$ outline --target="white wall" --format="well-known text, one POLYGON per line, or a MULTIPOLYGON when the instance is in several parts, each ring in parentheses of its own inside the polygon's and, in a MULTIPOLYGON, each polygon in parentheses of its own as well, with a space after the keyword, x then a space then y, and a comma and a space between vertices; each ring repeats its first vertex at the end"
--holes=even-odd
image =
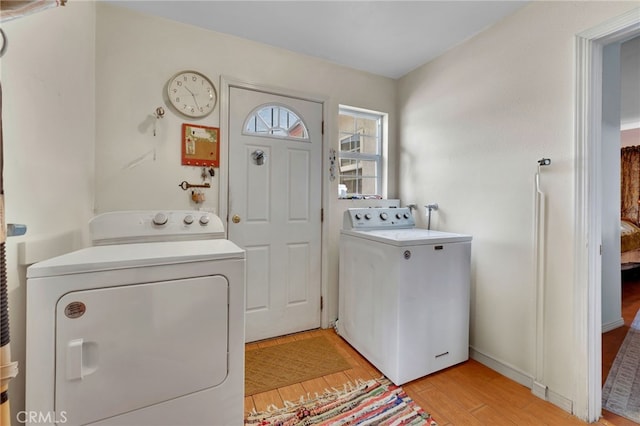
POLYGON ((569 410, 574 396, 573 345, 574 245, 574 91, 575 35, 637 6, 630 2, 532 2, 495 26, 399 80, 400 198, 420 203, 439 202, 440 208, 435 225, 439 229, 473 234, 472 269, 471 344, 476 352, 530 383, 535 373, 535 295, 533 241, 534 176, 540 157, 551 157, 552 165, 542 170, 541 185, 547 196, 547 245, 545 285, 544 373, 541 382, 549 387, 549 398, 569 410))
POLYGON ((621 165, 620 158, 621 134, 620 130, 621 104, 621 80, 620 43, 614 43, 604 48, 603 56, 602 143, 601 155, 602 175, 602 284, 601 300, 603 333, 625 324, 621 312, 621 294, 620 245, 620 169, 621 165))
POLYGON ((9 391, 13 415, 24 408, 25 350, 25 321, 26 267, 18 263, 20 246, 35 258, 46 257, 81 246, 86 241, 85 226, 92 212, 94 164, 94 74, 95 8, 93 3, 69 2, 66 7, 50 9, 2 24, 8 40, 8 49, 0 62, 3 92, 4 164, 4 182, 7 223, 22 223, 28 226, 27 236, 7 238, 7 267, 10 316, 12 358, 20 363, 19 377, 11 381, 9 391), (44 251, 38 254, 30 250, 39 248, 44 243, 44 251))

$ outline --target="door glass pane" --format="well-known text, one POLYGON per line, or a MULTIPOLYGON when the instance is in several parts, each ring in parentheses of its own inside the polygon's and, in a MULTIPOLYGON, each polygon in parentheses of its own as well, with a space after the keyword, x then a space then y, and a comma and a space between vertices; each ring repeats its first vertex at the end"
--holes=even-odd
POLYGON ((266 136, 279 138, 296 139, 309 141, 309 137, 307 129, 304 123, 299 116, 289 109, 280 105, 263 105, 252 112, 246 120, 243 133, 249 135, 266 136))

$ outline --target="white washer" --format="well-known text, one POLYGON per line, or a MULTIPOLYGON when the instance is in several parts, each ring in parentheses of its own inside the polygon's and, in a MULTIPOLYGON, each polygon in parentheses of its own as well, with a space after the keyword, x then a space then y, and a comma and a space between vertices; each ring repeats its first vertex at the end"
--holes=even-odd
POLYGON ((131 211, 100 214, 89 223, 94 246, 37 263, 27 269, 26 419, 28 424, 105 425, 238 425, 243 424, 244 398, 244 314, 245 252, 225 238, 222 221, 213 214, 191 211, 150 212, 131 211))
POLYGON ((340 240, 339 304, 338 333, 395 384, 400 385, 444 368, 467 360, 469 351, 470 266, 471 236, 415 228, 414 218, 408 208, 363 208, 346 210, 340 240))

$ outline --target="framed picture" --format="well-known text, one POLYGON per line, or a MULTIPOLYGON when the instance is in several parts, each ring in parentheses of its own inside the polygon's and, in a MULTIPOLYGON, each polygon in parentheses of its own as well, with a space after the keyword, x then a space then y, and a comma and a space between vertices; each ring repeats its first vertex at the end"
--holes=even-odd
POLYGON ((183 123, 182 126, 182 165, 219 167, 219 128, 183 123))

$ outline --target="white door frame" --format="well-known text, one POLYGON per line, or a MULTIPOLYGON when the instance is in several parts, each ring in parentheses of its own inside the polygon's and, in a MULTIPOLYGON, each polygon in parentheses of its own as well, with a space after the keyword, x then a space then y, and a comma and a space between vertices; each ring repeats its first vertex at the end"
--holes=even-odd
POLYGON ((602 405, 601 352, 601 315, 601 261, 600 248, 602 240, 601 220, 602 170, 600 158, 602 122, 602 80, 603 46, 630 38, 640 33, 640 9, 635 9, 577 35, 576 42, 575 177, 575 230, 574 325, 576 364, 573 413, 578 417, 589 422, 597 421, 601 414, 602 405))
MULTIPOLYGON (((220 79, 220 137, 219 198, 219 215, 225 224, 225 233, 228 238, 228 220, 229 164, 229 109, 230 89, 233 87, 263 92, 315 102, 322 104, 323 124, 323 129, 330 129, 330 118, 327 113, 328 109, 328 97, 276 87, 246 82, 222 75, 220 79)), ((329 202, 328 195, 328 167, 325 167, 325 161, 328 157, 328 136, 323 130, 322 139, 322 163, 321 190, 322 198, 321 203, 325 213, 325 218, 321 225, 321 296, 324 301, 328 301, 328 257, 327 249, 329 245, 328 222, 327 218, 329 202)), ((330 326, 329 311, 325 305, 321 312, 321 327, 326 328, 330 326)))

